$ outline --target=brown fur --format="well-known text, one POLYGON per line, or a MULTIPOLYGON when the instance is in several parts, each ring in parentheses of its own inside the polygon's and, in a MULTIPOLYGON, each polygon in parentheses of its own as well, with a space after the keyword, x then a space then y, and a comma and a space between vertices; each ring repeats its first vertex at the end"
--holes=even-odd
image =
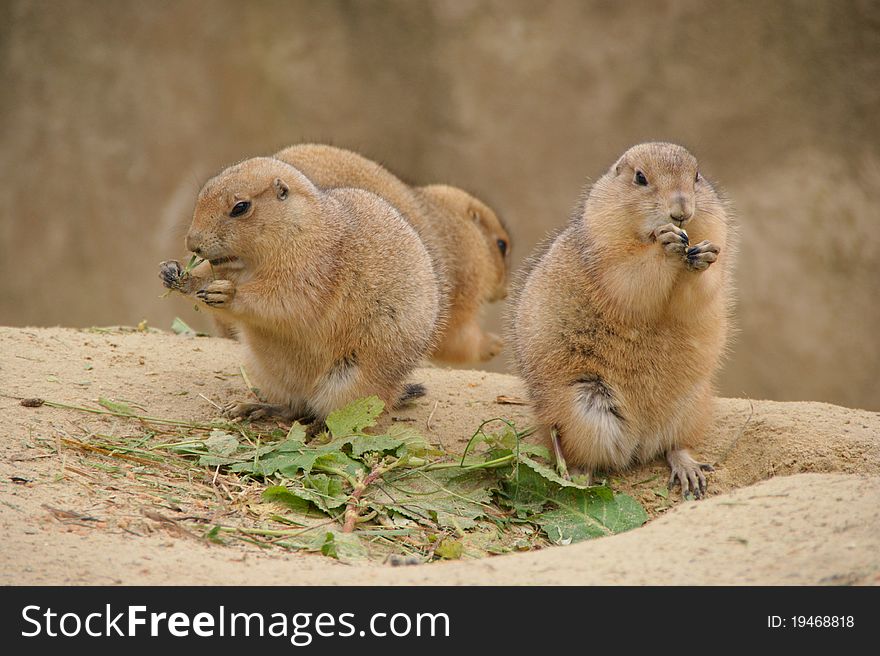
POLYGON ((188 248, 209 260, 235 256, 232 262, 214 263, 215 280, 207 262, 183 278, 174 279, 174 262, 163 265, 165 283, 204 301, 226 324, 235 324, 248 351, 250 375, 268 401, 286 408, 290 417, 310 414, 318 418, 355 399, 376 394, 390 407, 404 394, 404 380, 433 344, 438 318, 437 283, 428 253, 415 232, 392 206, 374 194, 358 189, 319 190, 297 168, 274 158, 254 158, 227 169, 205 185, 199 195, 187 241, 188 248), (231 218, 230 211, 242 199, 253 203, 247 213, 231 218))
POLYGON ((415 188, 406 184, 379 164, 350 151, 320 144, 302 144, 279 151, 274 157, 294 165, 321 188, 356 187, 376 193, 397 208, 416 230, 424 242, 440 280, 442 326, 430 357, 437 361, 458 363, 488 360, 501 350, 503 343, 499 336, 483 332, 479 324, 480 311, 484 303, 506 297, 510 238, 497 216, 487 205, 460 189, 443 185, 415 188), (497 244, 503 239, 507 253, 502 255, 497 244))
POLYGON ((600 468, 624 469, 635 460, 647 460, 665 452, 684 491, 691 485, 698 497, 705 484, 699 466, 685 450, 699 443, 712 417, 712 380, 725 349, 732 298, 730 227, 727 210, 711 186, 702 176, 696 183, 697 162, 685 149, 670 144, 652 143, 632 147, 588 192, 572 221, 532 263, 520 282, 509 328, 515 361, 544 430, 557 429, 564 460, 590 471, 600 468), (684 226, 692 247, 706 239, 690 261, 676 230, 668 229, 672 215, 692 214, 684 226), (646 187, 635 184, 636 171, 642 171, 649 183, 646 187))
POLYGON ((447 274, 450 281, 450 306, 446 327, 432 356, 436 360, 448 362, 486 361, 498 354, 503 348, 503 340, 497 335, 483 331, 478 322, 484 303, 501 300, 507 297, 510 256, 510 235, 493 210, 476 198, 461 189, 446 185, 431 185, 417 188, 415 192, 437 209, 441 222, 434 226, 442 231, 444 248, 455 255, 447 261, 447 274), (499 241, 505 244, 503 254, 499 246, 499 241))

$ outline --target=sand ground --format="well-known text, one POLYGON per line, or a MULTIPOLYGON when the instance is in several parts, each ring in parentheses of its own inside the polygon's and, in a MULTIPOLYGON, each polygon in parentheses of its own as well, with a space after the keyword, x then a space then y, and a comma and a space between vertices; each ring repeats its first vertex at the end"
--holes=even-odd
MULTIPOLYGON (((708 500, 688 503, 656 494, 667 478, 666 464, 657 460, 616 476, 613 485, 639 498, 653 517, 646 526, 628 533, 574 545, 512 555, 396 568, 378 564, 349 566, 321 556, 264 549, 244 544, 211 545, 165 519, 193 515, 230 519, 239 511, 233 491, 211 488, 217 499, 209 504, 191 491, 213 486, 209 471, 202 480, 173 481, 154 476, 106 476, 85 462, 102 462, 102 456, 85 454, 62 441, 93 432, 125 431, 127 420, 46 407, 22 408, 19 398, 39 397, 62 403, 91 405, 99 396, 134 401, 154 416, 207 420, 218 415, 215 406, 246 396, 239 370, 240 346, 227 340, 186 337, 151 331, 0 328, 0 526, 5 542, 0 554, 0 584, 309 584, 880 584, 880 414, 819 403, 786 403, 740 399, 718 399, 713 427, 697 455, 715 464, 708 500)), ((450 451, 460 451, 481 420, 502 415, 523 427, 530 424, 528 406, 497 403, 498 396, 522 397, 518 379, 495 373, 425 368, 414 376, 429 388, 428 396, 384 419, 409 422, 450 451)))

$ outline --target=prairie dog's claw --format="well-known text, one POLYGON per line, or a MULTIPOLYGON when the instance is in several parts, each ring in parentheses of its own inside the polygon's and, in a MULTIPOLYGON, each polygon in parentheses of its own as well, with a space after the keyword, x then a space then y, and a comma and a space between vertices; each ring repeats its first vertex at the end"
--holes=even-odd
POLYGON ((215 280, 208 284, 208 286, 196 292, 196 296, 206 304, 213 307, 222 307, 228 305, 233 299, 235 292, 235 287, 233 282, 229 280, 215 280))
POLYGON ((698 271, 705 270, 711 264, 717 260, 720 249, 715 245, 705 240, 686 250, 686 260, 688 268, 698 271))
POLYGON ((686 247, 689 245, 689 237, 685 231, 671 223, 659 227, 654 231, 653 235, 657 242, 663 247, 667 254, 677 256, 684 256, 686 247))
POLYGON ((687 449, 677 449, 667 454, 667 459, 671 469, 671 474, 668 484, 668 489, 673 489, 677 481, 680 484, 683 498, 687 498, 689 492, 698 500, 706 497, 707 481, 704 472, 714 471, 714 467, 707 463, 701 463, 692 458, 687 449))
POLYGON ((504 339, 493 333, 486 333, 484 337, 480 357, 481 361, 486 361, 491 359, 500 353, 504 347, 504 339))

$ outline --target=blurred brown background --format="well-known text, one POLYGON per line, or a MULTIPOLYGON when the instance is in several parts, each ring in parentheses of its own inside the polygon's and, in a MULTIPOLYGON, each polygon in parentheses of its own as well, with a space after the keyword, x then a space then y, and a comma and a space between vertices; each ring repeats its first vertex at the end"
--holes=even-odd
MULTIPOLYGON (((166 329, 176 314, 197 327, 209 326, 182 298, 159 299, 158 261, 183 256, 182 238, 201 182, 227 164, 307 139, 350 147, 381 161, 411 183, 447 182, 468 188, 495 206, 513 228, 517 264, 546 232, 564 222, 583 184, 603 172, 624 149, 638 141, 660 139, 684 143, 700 158, 704 174, 721 185, 735 206, 740 225, 738 337, 720 383, 723 394, 785 400, 821 400, 880 410, 880 136, 880 3, 873 1, 494 1, 54 1, 0 1, 0 178, 0 324, 81 326, 148 322, 166 329)), ((500 307, 487 320, 499 326, 500 307)))

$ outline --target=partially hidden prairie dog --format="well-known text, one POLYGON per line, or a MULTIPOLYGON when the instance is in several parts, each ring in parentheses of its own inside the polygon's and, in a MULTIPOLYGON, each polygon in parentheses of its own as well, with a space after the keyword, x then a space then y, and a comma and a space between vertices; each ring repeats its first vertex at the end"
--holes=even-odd
POLYGON ((408 375, 433 344, 439 313, 438 285, 428 253, 415 231, 392 206, 371 192, 358 189, 320 190, 292 165, 273 158, 253 158, 229 168, 207 182, 199 194, 187 240, 187 248, 207 260, 184 276, 178 262, 163 262, 160 273, 166 286, 197 297, 224 321, 235 325, 246 348, 249 373, 269 403, 243 403, 230 408, 231 415, 255 418, 272 414, 289 420, 307 417, 322 420, 328 413, 356 399, 375 394, 391 409, 400 399, 424 393, 420 386, 404 384, 408 375))
POLYGON ((688 452, 706 432, 713 413, 712 380, 725 349, 732 298, 730 227, 727 210, 709 183, 699 173, 696 159, 683 147, 665 143, 646 143, 630 148, 584 196, 570 223, 533 262, 521 279, 509 326, 516 367, 524 380, 536 414, 555 451, 563 472, 565 461, 588 472, 604 468, 624 469, 636 460, 645 461, 665 452, 671 471, 670 486, 679 482, 684 495, 705 496, 707 464, 697 462, 688 452))
POLYGON ((440 281, 440 303, 442 323, 435 345, 429 355, 431 359, 442 362, 459 363, 489 360, 501 351, 504 343, 499 336, 483 331, 479 323, 482 304, 506 297, 510 256, 510 236, 494 211, 485 204, 461 189, 444 185, 412 188, 378 163, 351 151, 321 144, 301 144, 284 149, 273 156, 295 166, 321 188, 355 187, 373 192, 392 204, 417 231, 428 250, 440 281))
POLYGON ((448 264, 447 276, 452 282, 450 289, 450 310, 443 340, 433 356, 438 360, 453 362, 486 361, 503 349, 503 341, 500 337, 481 330, 478 321, 483 304, 506 299, 508 291, 511 240, 508 230, 498 216, 488 205, 461 189, 450 185, 435 184, 414 188, 415 193, 437 208, 441 220, 434 224, 435 230, 441 233, 448 251, 455 255, 448 264))

